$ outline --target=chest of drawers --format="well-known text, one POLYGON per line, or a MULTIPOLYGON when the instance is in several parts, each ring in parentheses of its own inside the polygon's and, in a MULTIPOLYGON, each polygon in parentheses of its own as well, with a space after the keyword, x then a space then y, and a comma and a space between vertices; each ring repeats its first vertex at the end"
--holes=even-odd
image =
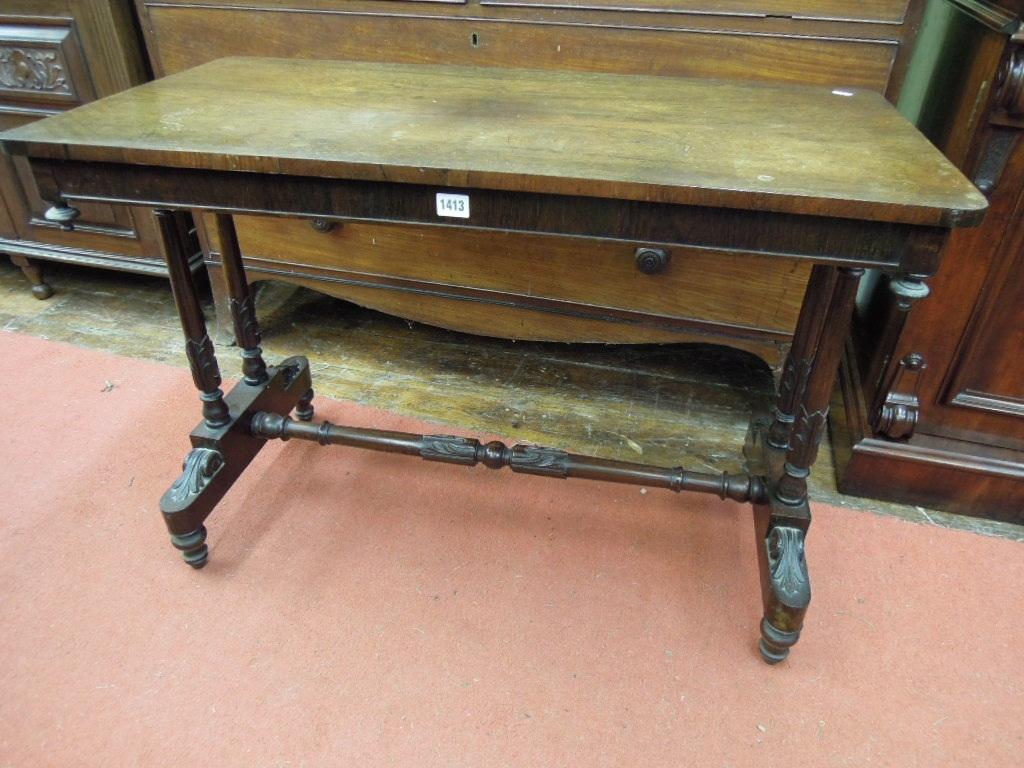
MULTIPOLYGON (((0 11, 0 129, 14 128, 134 86, 148 79, 147 66, 133 18, 131 4, 126 0, 5 0, 0 11)), ((27 274, 37 298, 49 298, 53 289, 43 280, 42 261, 54 260, 148 274, 167 275, 151 211, 144 207, 121 208, 102 204, 84 205, 80 225, 70 233, 43 219, 45 206, 23 159, 0 156, 0 253, 6 253, 27 274)), ((192 261, 193 270, 202 266, 199 254, 192 261)))

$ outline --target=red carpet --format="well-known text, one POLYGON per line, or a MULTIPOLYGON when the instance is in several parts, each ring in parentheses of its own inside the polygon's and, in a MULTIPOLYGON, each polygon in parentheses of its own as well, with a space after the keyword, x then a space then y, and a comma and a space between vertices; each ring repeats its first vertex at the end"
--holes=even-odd
MULTIPOLYGON (((704 497, 446 467, 414 459, 292 442, 268 446, 210 520, 211 563, 200 573, 186 567, 171 547, 155 505, 179 468, 199 408, 186 371, 0 332, 5 371, 0 388, 7 415, 0 447, 5 496, 0 548, 0 766, 587 766, 1021 766, 1024 762, 1024 545, 819 505, 807 549, 815 595, 803 637, 786 664, 768 668, 756 655, 755 640, 760 611, 750 509, 704 497)), ((320 398, 319 415, 336 422, 437 431, 408 420, 320 398)))

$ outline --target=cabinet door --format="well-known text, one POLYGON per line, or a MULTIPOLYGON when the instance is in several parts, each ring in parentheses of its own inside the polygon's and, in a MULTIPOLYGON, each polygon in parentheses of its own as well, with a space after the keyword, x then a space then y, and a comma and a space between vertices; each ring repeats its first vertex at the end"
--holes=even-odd
POLYGON ((939 413, 927 415, 921 428, 932 433, 1024 450, 1024 307, 1024 133, 1018 132, 1013 139, 1015 146, 993 198, 988 220, 979 230, 965 232, 951 243, 949 264, 943 267, 943 280, 935 298, 947 297, 946 308, 959 303, 965 318, 962 335, 950 352, 946 373, 934 396, 939 413), (981 279, 975 292, 963 295, 964 280, 981 279))

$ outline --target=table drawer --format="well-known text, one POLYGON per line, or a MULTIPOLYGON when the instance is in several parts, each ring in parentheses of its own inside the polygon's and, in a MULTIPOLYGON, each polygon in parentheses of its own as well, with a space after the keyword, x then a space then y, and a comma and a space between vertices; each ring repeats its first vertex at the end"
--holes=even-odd
POLYGON ((325 232, 317 231, 307 220, 237 216, 236 223, 241 250, 247 258, 261 260, 260 268, 317 274, 321 277, 381 285, 418 294, 451 294, 454 288, 495 294, 524 306, 544 300, 662 317, 688 319, 786 334, 793 332, 810 264, 751 254, 732 254, 699 249, 672 248, 668 266, 658 274, 644 274, 636 264, 634 245, 545 236, 497 233, 424 226, 403 226, 357 223, 342 223, 325 232))

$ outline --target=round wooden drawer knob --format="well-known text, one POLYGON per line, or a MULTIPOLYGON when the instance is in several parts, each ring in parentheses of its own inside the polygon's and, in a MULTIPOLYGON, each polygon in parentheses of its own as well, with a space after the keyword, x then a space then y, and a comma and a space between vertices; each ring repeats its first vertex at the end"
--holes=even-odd
POLYGON ((310 220, 310 224, 313 229, 319 232, 328 232, 335 228, 337 222, 321 217, 315 217, 310 220))
POLYGON ((635 258, 638 269, 645 274, 652 275, 663 272, 668 266, 670 255, 668 251, 660 249, 641 247, 636 250, 635 258))

